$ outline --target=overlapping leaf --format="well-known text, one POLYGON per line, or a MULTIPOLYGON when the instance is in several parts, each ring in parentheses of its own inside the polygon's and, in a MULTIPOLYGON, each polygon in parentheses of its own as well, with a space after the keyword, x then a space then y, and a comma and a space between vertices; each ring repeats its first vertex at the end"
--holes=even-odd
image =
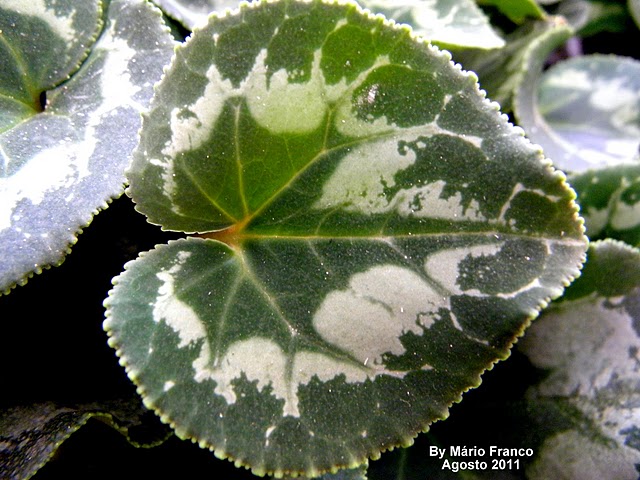
POLYGON ((640 362, 640 252, 620 242, 607 241, 594 243, 589 251, 589 258, 583 276, 570 290, 572 300, 563 302, 545 313, 527 333, 520 347, 527 355, 534 365, 549 372, 544 380, 528 392, 528 402, 555 405, 552 409, 559 412, 573 409, 576 420, 567 428, 548 437, 538 453, 536 461, 527 470, 529 478, 552 478, 587 479, 614 478, 634 480, 638 474, 637 466, 640 462, 640 394, 638 388, 638 370, 640 362))
POLYGON ((353 467, 391 447, 406 444, 431 422, 443 417, 465 389, 478 385, 481 372, 503 357, 540 308, 577 274, 586 246, 570 188, 541 155, 480 92, 475 77, 451 63, 449 55, 412 36, 410 30, 365 13, 355 3, 284 1, 244 5, 237 14, 213 18, 178 50, 144 119, 140 144, 129 172, 129 193, 149 220, 167 229, 204 234, 160 246, 127 265, 106 302, 109 338, 147 403, 183 437, 192 438, 258 473, 315 475, 339 467, 353 467))
POLYGON ((598 239, 611 238, 621 240, 631 245, 639 246, 640 242, 640 162, 635 162, 614 167, 591 170, 570 176, 570 182, 578 194, 578 199, 589 238, 593 240, 598 239))
MULTIPOLYGON (((459 52, 456 57, 464 67, 478 73, 482 88, 487 91, 489 98, 499 103, 504 111, 512 111, 516 102, 521 105, 520 110, 536 108, 533 93, 537 79, 549 54, 564 44, 573 35, 573 30, 562 17, 549 16, 544 20, 526 23, 507 36, 507 46, 501 49, 487 53, 477 52, 459 52)), ((536 129, 538 125, 527 125, 527 134, 536 129)))
POLYGON ((0 98, 0 243, 3 247, 0 262, 0 292, 4 292, 48 266, 59 264, 76 239, 75 234, 90 221, 94 213, 123 191, 124 171, 137 140, 141 112, 151 97, 153 84, 160 78, 162 68, 170 59, 173 43, 158 11, 143 0, 110 2, 105 25, 97 43, 90 45, 101 26, 101 11, 96 2, 19 2, 1 0, 0 9, 3 66, 0 75, 2 94, 0 98), (78 71, 78 66, 90 46, 92 50, 78 71), (40 103, 46 90, 47 108, 40 103), (74 71, 72 78, 59 86, 74 71))
POLYGON ((376 13, 381 13, 397 22, 404 23, 411 25, 415 33, 421 35, 435 43, 457 47, 491 49, 503 47, 505 42, 493 29, 486 15, 481 11, 473 0, 358 0, 360 5, 376 13))

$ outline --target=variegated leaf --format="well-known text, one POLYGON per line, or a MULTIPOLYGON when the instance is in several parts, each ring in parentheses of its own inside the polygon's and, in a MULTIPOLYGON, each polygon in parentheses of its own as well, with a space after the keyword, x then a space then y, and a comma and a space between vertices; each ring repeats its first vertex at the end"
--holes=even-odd
POLYGON ((536 461, 527 468, 528 479, 562 478, 573 479, 592 479, 611 478, 637 480, 640 458, 640 391, 639 387, 640 353, 640 252, 620 242, 606 241, 592 244, 583 276, 570 289, 572 300, 562 302, 544 313, 529 330, 519 347, 537 368, 546 370, 547 374, 542 382, 529 390, 527 399, 530 404, 556 404, 554 408, 546 408, 545 421, 553 421, 549 411, 574 411, 572 424, 548 437, 536 454, 536 461))
POLYGON ((149 220, 167 229, 203 234, 157 247, 126 266, 105 303, 110 340, 144 398, 181 437, 191 438, 257 473, 317 475, 340 467, 354 467, 390 447, 409 444, 414 436, 445 415, 464 390, 478 385, 481 372, 508 354, 512 343, 550 298, 557 297, 578 271, 586 247, 571 188, 543 157, 479 90, 475 75, 460 70, 449 57, 402 27, 361 10, 355 3, 285 0, 244 5, 238 13, 212 18, 177 51, 144 119, 141 140, 128 174, 129 193, 149 220))
POLYGON ((493 29, 486 15, 479 9, 474 0, 358 0, 359 4, 375 13, 381 13, 397 22, 411 25, 414 31, 435 43, 455 47, 489 49, 500 48, 504 46, 505 42, 493 29))
MULTIPOLYGON (((598 55, 590 55, 575 58, 558 63, 544 74, 538 84, 535 78, 531 78, 520 94, 521 101, 517 103, 515 112, 519 122, 525 129, 532 141, 539 143, 559 167, 574 172, 579 172, 589 168, 611 165, 630 161, 637 155, 640 144, 640 62, 629 58, 598 55)), ((539 69, 534 75, 541 74, 539 69)))
POLYGON ((145 109, 152 93, 152 86, 159 78, 173 51, 173 43, 158 10, 141 0, 113 0, 110 4, 101 36, 79 70, 65 83, 46 93, 47 105, 43 112, 38 102, 45 90, 55 86, 75 69, 94 35, 100 12, 93 2, 19 2, 0 0, 0 17, 4 48, 0 54, 12 56, 15 68, 2 68, 2 86, 10 85, 0 103, 3 108, 0 135, 0 242, 2 249, 0 260, 0 292, 6 292, 17 283, 22 285, 32 275, 49 266, 60 264, 76 239, 75 234, 90 222, 95 213, 123 191, 124 172, 136 143, 141 111, 145 109), (93 5, 92 15, 83 12, 93 5))
POLYGON ((640 243, 640 162, 634 162, 629 164, 588 171, 570 176, 570 182, 576 190, 582 214, 584 218, 588 236, 592 239, 615 238, 637 247, 640 243))

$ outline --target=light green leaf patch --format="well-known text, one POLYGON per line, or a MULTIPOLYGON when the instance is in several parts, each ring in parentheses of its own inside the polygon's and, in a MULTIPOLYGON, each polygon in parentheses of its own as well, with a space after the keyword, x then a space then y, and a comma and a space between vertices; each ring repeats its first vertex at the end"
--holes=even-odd
POLYGON ((640 243, 640 165, 637 161, 632 163, 606 168, 591 170, 570 176, 570 182, 578 194, 578 199, 590 239, 614 238, 636 246, 640 243))
POLYGON ((144 118, 140 144, 128 173, 130 194, 143 214, 162 228, 202 234, 159 246, 125 266, 106 302, 109 339, 146 402, 183 437, 191 438, 259 474, 315 476, 339 468, 352 468, 394 446, 406 445, 432 422, 443 417, 465 389, 478 385, 481 372, 508 355, 512 343, 549 299, 559 296, 581 266, 586 245, 572 190, 543 157, 479 90, 476 78, 451 62, 450 57, 403 28, 360 9, 355 3, 282 1, 244 5, 238 14, 215 16, 178 49, 144 118))
POLYGON ((574 58, 557 64, 543 75, 537 88, 537 99, 532 105, 525 97, 516 111, 519 122, 534 142, 539 143, 559 167, 576 173, 590 168, 627 162, 637 156, 640 143, 640 62, 627 58, 597 55, 574 58))
POLYGON ((35 3, 22 3, 13 10, 0 11, 2 22, 10 22, 1 28, 7 33, 5 47, 13 52, 16 68, 3 69, 3 85, 10 85, 0 105, 9 109, 0 135, 0 241, 4 247, 0 262, 0 292, 7 291, 16 284, 24 284, 28 277, 48 266, 59 264, 76 239, 75 234, 90 221, 93 215, 111 199, 122 193, 124 180, 124 171, 137 140, 141 112, 151 97, 153 84, 158 79, 172 52, 173 44, 157 9, 142 1, 114 1, 110 4, 102 34, 79 70, 66 83, 47 92, 47 107, 41 112, 38 103, 42 92, 68 76, 76 66, 67 57, 81 58, 91 36, 83 34, 73 36, 70 27, 93 32, 101 12, 95 9, 92 23, 75 26, 81 16, 72 12, 84 2, 56 3, 56 7, 35 3), (58 43, 68 45, 67 35, 74 37, 74 43, 59 52, 54 48, 58 43), (39 72, 41 57, 53 62, 39 72), (36 55, 31 54, 41 43, 45 45, 36 55), (59 19, 51 18, 56 9, 60 10, 59 19))
POLYGON ((375 13, 381 13, 397 22, 409 24, 413 29, 415 33, 421 35, 435 43, 453 47, 489 49, 500 48, 504 46, 505 42, 493 29, 486 15, 481 11, 473 0, 359 0, 359 4, 375 13))
POLYGON ((637 479, 637 466, 640 461, 640 394, 638 388, 638 370, 640 362, 640 312, 638 308, 640 297, 640 252, 620 242, 606 241, 593 243, 588 254, 589 259, 580 283, 576 282, 573 300, 562 302, 544 313, 529 330, 519 346, 535 366, 547 371, 546 379, 528 391, 528 402, 553 402, 564 409, 572 408, 582 415, 582 420, 570 428, 554 434, 547 438, 538 452, 536 461, 527 468, 528 478, 574 478, 589 479, 610 478, 637 479))

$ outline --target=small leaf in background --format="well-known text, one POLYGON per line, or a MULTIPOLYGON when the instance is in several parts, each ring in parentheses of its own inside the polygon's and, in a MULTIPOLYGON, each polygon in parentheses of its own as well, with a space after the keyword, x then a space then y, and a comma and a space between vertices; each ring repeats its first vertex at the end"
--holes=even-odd
POLYGON ((565 17, 575 30, 580 37, 586 37, 603 32, 623 32, 629 25, 629 13, 623 1, 576 0, 563 0, 559 5, 556 13, 565 17))
POLYGON ((620 242, 608 240, 592 243, 588 253, 588 261, 581 279, 566 292, 571 299, 559 303, 548 310, 533 324, 519 345, 519 350, 525 353, 534 366, 548 372, 543 380, 528 391, 527 401, 532 404, 545 402, 574 408, 582 417, 582 422, 549 436, 537 453, 537 458, 527 469, 528 479, 564 478, 571 479, 592 479, 611 478, 637 480, 640 461, 640 392, 638 384, 640 365, 640 251, 620 242))
POLYGON ((638 246, 640 242, 640 162, 637 162, 587 171, 569 176, 569 181, 576 191, 589 238, 593 240, 608 238, 621 240, 631 245, 638 246))
POLYGON ((504 47, 505 42, 492 28, 488 18, 476 4, 474 0, 417 0, 358 0, 359 4, 375 13, 381 13, 399 23, 405 23, 410 25, 416 33, 435 43, 446 46, 468 48, 491 49, 504 47))
POLYGON ((638 28, 640 28, 640 0, 628 0, 628 8, 630 13, 638 28))
POLYGON ((137 446, 154 446, 164 441, 170 435, 170 430, 159 422, 136 400, 102 402, 100 405, 62 406, 51 403, 36 404, 0 410, 0 479, 23 479, 32 477, 51 457, 63 442, 92 418, 97 418, 112 426, 128 438, 131 443, 137 446))
MULTIPOLYGON (((507 43, 504 48, 489 52, 454 52, 454 58, 462 64, 464 68, 474 71, 478 76, 482 87, 490 99, 499 103, 503 112, 509 112, 513 110, 515 101, 523 102, 523 85, 528 88, 528 78, 532 71, 541 70, 550 53, 565 43, 573 34, 573 30, 562 17, 549 16, 545 20, 530 22, 520 27, 506 37, 507 43)), ((524 97, 524 101, 529 101, 529 97, 524 97)))
POLYGON ((177 49, 144 119, 140 143, 127 175, 136 208, 165 229, 204 234, 162 245, 127 264, 106 301, 109 339, 146 402, 183 438, 190 438, 258 474, 314 476, 338 468, 353 468, 393 447, 408 444, 431 423, 447 416, 448 409, 466 390, 479 384, 481 373, 508 355, 511 345, 550 298, 556 298, 578 272, 587 245, 571 189, 543 157, 479 90, 476 77, 451 63, 450 56, 412 35, 411 30, 362 11, 355 3, 282 1, 244 4, 236 15, 214 16, 177 49))
POLYGON ((519 24, 524 22, 528 18, 540 20, 544 19, 545 13, 535 0, 520 0, 516 1, 510 0, 478 0, 479 5, 492 5, 496 7, 512 21, 519 24))
POLYGON ((154 3, 164 11, 167 15, 181 23, 186 29, 193 30, 197 25, 206 23, 208 16, 213 12, 223 13, 227 9, 233 9, 237 8, 240 2, 239 0, 153 0, 154 3))
POLYGON ((640 143, 640 62, 629 58, 599 55, 588 55, 559 62, 543 74, 536 88, 537 96, 532 103, 528 97, 531 86, 525 87, 528 93, 522 93, 521 102, 516 104, 515 112, 520 125, 526 130, 530 139, 543 147, 545 152, 558 167, 573 172, 580 172, 586 169, 628 162, 637 156, 640 143))
POLYGON ((6 293, 17 284, 24 284, 30 276, 49 266, 60 264, 76 240, 76 234, 91 221, 94 214, 123 192, 124 172, 137 141, 140 117, 152 94, 152 86, 159 78, 173 51, 173 42, 158 10, 143 0, 110 2, 101 36, 93 46, 91 40, 100 26, 100 10, 95 2, 60 1, 50 8, 43 2, 18 3, 0 0, 0 27, 5 46, 0 52, 7 60, 0 76, 4 93, 0 98, 0 106, 4 109, 0 123, 0 242, 3 251, 0 257, 0 293, 6 293), (55 87, 77 68, 89 45, 91 50, 81 67, 62 85, 55 87), (47 108, 38 103, 46 92, 47 108), (13 61, 19 57, 25 62, 13 61))

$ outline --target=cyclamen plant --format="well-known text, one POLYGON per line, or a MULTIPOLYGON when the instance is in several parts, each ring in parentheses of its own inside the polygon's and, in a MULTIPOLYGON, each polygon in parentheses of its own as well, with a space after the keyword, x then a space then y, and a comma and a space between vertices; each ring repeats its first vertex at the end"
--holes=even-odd
MULTIPOLYGON (((143 252, 116 276, 105 303, 108 340, 144 403, 180 438, 191 440, 257 475, 335 479, 401 478, 408 469, 428 478, 460 474, 491 478, 496 468, 516 478, 596 478, 593 461, 600 461, 619 478, 635 478, 640 461, 638 396, 640 255, 637 249, 640 221, 637 154, 640 129, 640 67, 635 59, 586 55, 560 63, 543 73, 544 60, 570 37, 615 17, 597 17, 589 1, 577 5, 593 17, 573 15, 567 0, 545 10, 535 2, 419 2, 287 0, 191 5, 185 1, 157 2, 181 27, 144 1, 86 2, 79 11, 73 2, 21 4, 0 0, 5 90, 1 128, 6 255, 1 270, 5 292, 45 266, 61 262, 77 231, 122 188, 149 222, 182 236, 143 252), (547 375, 527 377, 518 396, 497 395, 517 425, 502 425, 493 409, 493 428, 469 429, 479 419, 465 417, 464 433, 455 425, 456 415, 400 453, 383 452, 410 444, 481 382, 481 374, 509 356, 516 341, 525 334, 516 357, 547 375), (48 45, 55 57, 41 68, 35 49, 48 45), (164 23, 193 33, 173 41, 164 23), (62 168, 46 178, 38 174, 54 158, 62 168), (578 205, 586 219, 588 243, 578 205)), ((131 434, 141 425, 155 425, 135 399, 125 402, 92 402, 81 405, 8 403, 0 419, 0 435, 7 447, 0 455, 0 469, 11 478, 30 478, 67 436, 94 416, 104 418, 138 444, 155 445, 166 437, 164 429, 142 440, 131 434)), ((639 6, 633 1, 622 11, 633 14, 639 6)))

